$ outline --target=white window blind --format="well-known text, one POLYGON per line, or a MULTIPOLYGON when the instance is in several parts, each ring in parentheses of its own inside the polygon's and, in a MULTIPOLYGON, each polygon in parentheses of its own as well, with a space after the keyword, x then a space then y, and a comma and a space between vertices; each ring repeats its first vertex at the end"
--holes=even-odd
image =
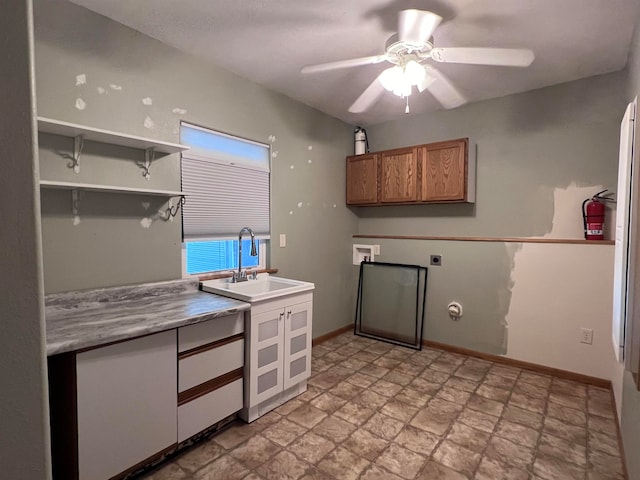
POLYGON ((184 241, 235 237, 243 226, 250 227, 257 235, 268 236, 270 231, 270 155, 269 146, 183 123, 181 127, 181 143, 188 145, 192 148, 182 155, 182 190, 188 196, 183 208, 183 233, 184 241))

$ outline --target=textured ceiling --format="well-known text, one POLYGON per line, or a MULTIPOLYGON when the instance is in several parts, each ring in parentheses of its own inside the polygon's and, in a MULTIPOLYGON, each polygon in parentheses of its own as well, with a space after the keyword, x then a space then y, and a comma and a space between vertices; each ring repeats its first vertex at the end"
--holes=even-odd
MULTIPOLYGON (((433 35, 435 47, 500 47, 533 49, 536 59, 528 68, 435 64, 470 102, 512 94, 622 69, 626 64, 633 29, 640 7, 638 0, 315 0, 71 0, 76 3, 186 52, 204 58, 221 67, 352 124, 370 125, 404 116, 404 100, 387 92, 364 114, 351 114, 346 110, 388 64, 384 63, 304 76, 299 73, 301 66, 383 53, 386 39, 397 30, 397 15, 400 10, 414 8, 433 11, 445 19, 433 35)), ((414 91, 410 98, 411 113, 416 114, 443 108, 427 91, 419 95, 414 91)))

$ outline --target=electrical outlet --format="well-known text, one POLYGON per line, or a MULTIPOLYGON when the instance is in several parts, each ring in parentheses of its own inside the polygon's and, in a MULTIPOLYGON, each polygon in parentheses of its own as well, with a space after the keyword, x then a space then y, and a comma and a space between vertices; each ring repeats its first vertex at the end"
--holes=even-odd
POLYGON ((280 234, 279 239, 279 246, 282 248, 286 247, 286 234, 280 234))
POLYGON ((583 328, 582 327, 580 334, 580 343, 589 344, 590 346, 593 342, 593 329, 583 328))

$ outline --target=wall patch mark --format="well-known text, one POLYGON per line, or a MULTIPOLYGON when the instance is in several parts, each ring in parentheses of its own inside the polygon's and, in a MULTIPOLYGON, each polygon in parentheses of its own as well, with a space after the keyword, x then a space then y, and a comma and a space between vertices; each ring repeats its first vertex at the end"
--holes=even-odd
POLYGON ((115 91, 122 91, 123 87, 121 85, 113 84, 109 84, 110 88, 115 91))
POLYGON ((312 161, 310 158, 308 161, 308 164, 311 164, 312 162, 312 161))
POLYGON ((182 108, 177 107, 172 110, 172 113, 176 114, 183 115, 187 113, 187 110, 182 108))
POLYGON ((142 207, 145 211, 149 209, 150 207, 150 202, 141 202, 141 205, 142 207))
POLYGON ((294 164, 290 165, 290 169, 292 169, 292 170, 296 167, 293 165, 294 164))
POLYGON ((268 140, 272 143, 276 141, 276 136, 272 134, 273 135, 269 135, 268 140))
POLYGON ((312 150, 313 148, 312 144, 311 146, 310 144, 308 147, 308 150, 312 150))
POLYGON ((152 98, 148 97, 146 97, 142 99, 142 103, 147 106, 151 106, 153 103, 153 102, 152 98))
POLYGON ((148 116, 146 116, 146 117, 143 124, 145 128, 149 129, 153 129, 155 126, 155 124, 152 119, 148 116))
POLYGON ((80 75, 76 75, 76 86, 78 86, 86 84, 86 74, 78 74, 80 75))
POLYGON ((99 95, 103 95, 107 93, 107 91, 102 87, 97 87, 97 92, 99 95))
POLYGON ((298 202, 298 205, 297 203, 298 208, 302 208, 303 204, 303 202, 298 202))
POLYGON ((75 107, 79 110, 83 110, 85 109, 87 105, 85 101, 81 98, 77 98, 75 103, 75 107))
POLYGON ((277 158, 279 152, 276 150, 277 151, 273 151, 271 155, 273 159, 274 158, 277 158))
POLYGON ((140 222, 141 226, 146 229, 150 228, 151 225, 153 221, 151 218, 145 217, 140 222))
POLYGON ((291 211, 290 210, 289 215, 293 215, 294 213, 295 212, 291 211))

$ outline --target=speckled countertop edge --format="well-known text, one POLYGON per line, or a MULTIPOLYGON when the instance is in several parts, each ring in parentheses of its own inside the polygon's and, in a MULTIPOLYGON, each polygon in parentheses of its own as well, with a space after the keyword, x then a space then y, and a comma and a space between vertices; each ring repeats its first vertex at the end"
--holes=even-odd
POLYGON ((110 288, 46 295, 45 300, 45 314, 47 330, 47 356, 98 346, 117 341, 124 340, 214 319, 218 317, 250 309, 249 303, 205 292, 199 291, 199 281, 187 279, 110 288))

